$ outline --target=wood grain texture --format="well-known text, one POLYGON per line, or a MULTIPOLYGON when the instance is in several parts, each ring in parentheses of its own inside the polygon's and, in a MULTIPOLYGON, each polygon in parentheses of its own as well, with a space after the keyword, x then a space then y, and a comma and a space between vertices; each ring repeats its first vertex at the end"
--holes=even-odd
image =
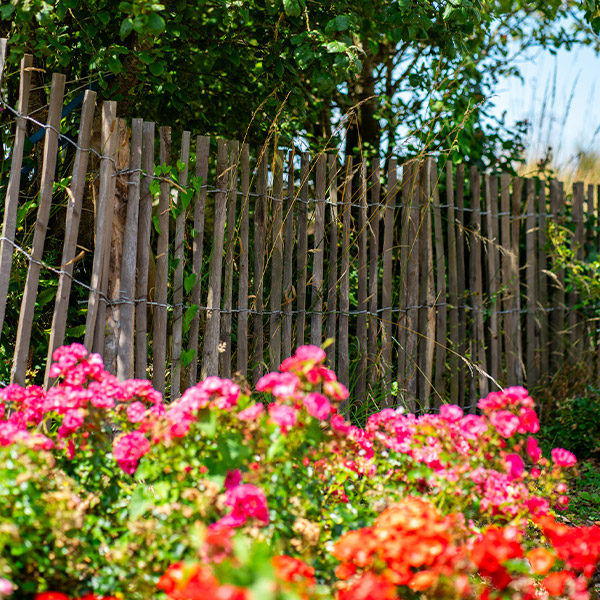
POLYGON ((283 197, 284 193, 283 182, 284 158, 283 151, 277 150, 274 157, 273 168, 273 182, 271 236, 271 245, 270 250, 271 254, 270 267, 271 275, 269 333, 270 340, 269 347, 269 367, 271 371, 276 371, 281 363, 281 331, 282 309, 283 271, 283 197))
POLYGON ((535 212, 536 196, 536 182, 532 179, 526 179, 526 198, 525 202, 526 220, 526 289, 526 308, 527 312, 526 323, 526 372, 527 384, 530 389, 537 384, 539 379, 539 369, 538 358, 539 340, 536 319, 538 292, 537 287, 537 221, 535 212))
POLYGON ((336 333, 337 317, 338 271, 338 176, 339 168, 336 155, 328 155, 328 187, 329 209, 328 234, 327 275, 326 334, 326 339, 331 342, 326 349, 328 367, 335 371, 336 361, 337 337, 336 333))
POLYGON ((296 346, 302 346, 305 342, 306 314, 307 259, 308 247, 307 231, 308 219, 308 194, 310 161, 308 153, 302 152, 301 157, 300 190, 299 193, 298 216, 297 257, 297 274, 296 278, 297 282, 296 299, 297 314, 296 323, 296 346))
MULTIPOLYGON (((181 363, 183 336, 183 316, 185 249, 184 245, 185 239, 185 223, 187 210, 182 203, 182 191, 178 189, 174 198, 176 214, 175 225, 175 235, 173 253, 175 264, 175 271, 173 281, 173 312, 172 335, 171 366, 171 398, 175 399, 180 396, 181 388, 181 363)), ((179 174, 179 184, 181 188, 186 189, 188 184, 190 154, 191 132, 185 130, 182 135, 181 150, 179 161, 184 165, 179 174)))
POLYGON ((27 127, 27 116, 29 112, 29 100, 31 84, 31 68, 33 61, 32 55, 27 54, 21 59, 20 70, 20 77, 18 107, 19 116, 17 120, 16 128, 12 151, 10 173, 5 200, 2 233, 3 238, 0 242, 0 334, 2 333, 12 266, 12 261, 14 249, 11 243, 15 241, 16 227, 24 146, 27 127))
POLYGON ((324 264, 325 236, 325 201, 327 180, 326 179, 326 155, 322 153, 316 158, 315 173, 315 200, 314 204, 315 220, 313 244, 313 258, 311 311, 311 334, 310 339, 312 345, 321 346, 323 339, 322 325, 323 319, 324 264))
POLYGON ((379 329, 378 306, 379 270, 379 230, 381 185, 380 181, 381 177, 380 159, 374 158, 372 162, 371 174, 369 179, 370 197, 368 215, 368 237, 369 241, 368 256, 368 338, 367 342, 368 352, 368 380, 371 390, 380 379, 379 351, 379 329))
POLYGON ((538 288, 539 292, 538 301, 539 343, 540 343, 539 360, 539 374, 540 380, 550 375, 549 363, 549 357, 550 351, 549 342, 548 319, 548 278, 547 274, 548 267, 546 243, 547 215, 546 184, 541 180, 538 198, 538 288))
POLYGON ((288 152, 287 187, 283 210, 284 250, 283 297, 282 336, 282 352, 285 359, 292 355, 292 338, 293 332, 292 306, 295 295, 295 288, 293 284, 294 232, 294 208, 296 204, 294 173, 294 162, 295 154, 293 149, 288 152))
POLYGON ((41 268, 39 262, 42 258, 50 214, 56 170, 59 132, 66 77, 60 74, 54 74, 52 79, 46 131, 43 155, 43 159, 38 206, 31 253, 32 258, 29 262, 26 281, 19 316, 13 363, 11 374, 11 382, 24 386, 27 368, 29 349, 41 268))
MULTIPOLYGON (((168 282, 169 222, 170 208, 171 186, 167 177, 160 180, 160 189, 158 209, 158 235, 156 257, 156 287, 155 300, 157 304, 154 309, 153 336, 153 387, 164 395, 166 387, 167 331, 168 311, 167 313, 168 282)), ((171 146, 171 127, 160 127, 159 132, 160 146, 159 153, 160 166, 170 166, 171 146)))
POLYGON ((209 264, 209 274, 207 296, 207 316, 204 337, 201 379, 218 375, 218 359, 221 336, 221 308, 224 240, 227 208, 227 177, 228 161, 227 144, 225 140, 220 139, 217 143, 217 162, 214 223, 212 249, 209 264))
POLYGON ((76 256, 76 250, 85 184, 89 158, 89 151, 96 98, 96 93, 90 90, 86 90, 83 101, 78 139, 70 186, 67 194, 68 198, 64 242, 61 263, 61 273, 59 277, 58 285, 49 342, 44 381, 44 387, 47 388, 50 382, 49 372, 52 361, 52 355, 55 349, 63 345, 67 322, 67 314, 71 289, 73 268, 76 256))
MULTIPOLYGON (((550 288, 552 300, 553 309, 550 315, 550 321, 549 325, 552 342, 552 346, 550 360, 550 364, 553 370, 560 368, 564 361, 566 341, 565 322, 565 278, 564 269, 556 263, 558 262, 555 258, 553 266, 553 271, 557 277, 552 279, 550 288)), ((557 180, 550 181, 550 218, 557 227, 563 224, 563 204, 564 200, 562 186, 557 180)))
POLYGON ((135 314, 135 363, 134 370, 136 378, 141 379, 147 378, 148 351, 147 346, 148 320, 148 297, 151 231, 152 223, 152 195, 150 191, 150 186, 154 172, 154 158, 155 124, 151 122, 143 122, 142 143, 142 168, 143 176, 141 182, 137 246, 137 265, 136 294, 137 300, 135 314))
POLYGON ((358 197, 359 210, 358 221, 357 272, 358 283, 357 298, 357 330, 358 354, 356 378, 356 401, 360 404, 366 401, 366 389, 368 363, 367 358, 367 280, 368 276, 367 267, 368 224, 367 193, 367 170, 366 159, 362 159, 358 175, 359 184, 358 197))
MULTIPOLYGON (((210 138, 206 136, 197 136, 196 143, 196 177, 201 179, 201 186, 194 198, 193 219, 193 227, 194 233, 192 241, 192 273, 195 279, 191 292, 191 304, 200 307, 202 303, 202 285, 203 251, 205 232, 206 210, 207 184, 210 144, 210 138)), ((188 387, 195 385, 198 380, 198 361, 199 353, 198 349, 200 328, 200 310, 198 310, 190 322, 189 348, 193 353, 192 359, 188 369, 188 387)))

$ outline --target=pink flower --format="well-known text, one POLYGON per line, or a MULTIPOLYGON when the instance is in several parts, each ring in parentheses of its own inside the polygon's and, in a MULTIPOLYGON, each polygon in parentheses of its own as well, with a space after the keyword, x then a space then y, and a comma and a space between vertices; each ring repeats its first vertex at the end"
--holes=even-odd
POLYGON ((570 467, 576 464, 577 460, 574 454, 564 449, 560 448, 554 448, 551 452, 552 459, 557 466, 564 467, 570 467))
POLYGON ((342 435, 346 435, 351 431, 351 426, 344 418, 344 417, 338 414, 332 416, 330 421, 330 425, 335 432, 342 435))
POLYGON ((290 428, 294 427, 297 421, 297 409, 290 406, 273 403, 269 405, 269 414, 272 420, 281 427, 283 432, 287 432, 290 428))
POLYGON ((302 361, 313 361, 317 363, 324 361, 326 357, 326 353, 322 348, 312 345, 305 345, 297 348, 295 355, 295 357, 302 361))
POLYGON ((532 515, 536 516, 540 516, 547 515, 549 511, 549 503, 545 499, 535 496, 533 496, 528 499, 527 503, 527 507, 532 515))
POLYGON ((536 412, 530 408, 522 408, 520 411, 520 416, 519 433, 536 433, 540 430, 539 421, 536 412))
POLYGON ((282 373, 272 372, 260 378, 256 385, 256 390, 260 392, 269 392, 275 397, 283 399, 291 398, 296 391, 300 382, 298 378, 295 374, 286 372, 282 373))
POLYGON ((508 454, 505 458, 505 462, 507 466, 508 473, 511 480, 519 479, 522 477, 524 470, 524 463, 520 455, 516 454, 508 454))
POLYGON ((450 422, 455 422, 460 420, 463 416, 463 411, 460 407, 453 405, 445 404, 440 407, 440 416, 444 419, 450 422))
POLYGON ((4 578, 0 578, 0 598, 11 595, 15 591, 16 587, 12 582, 4 578))
POLYGON ((269 517, 266 498, 264 492, 259 488, 251 484, 244 484, 231 488, 228 492, 225 500, 225 504, 233 508, 230 516, 237 521, 243 520, 243 524, 248 519, 253 518, 265 524, 269 523, 269 517))
POLYGON ((238 486, 239 486, 242 480, 242 475, 240 469, 237 469, 228 471, 224 483, 225 490, 229 490, 238 486))
POLYGON ((534 464, 537 464, 541 457, 542 453, 537 440, 530 436, 527 440, 526 450, 528 455, 531 459, 534 464))
POLYGON ((63 426, 69 430, 74 431, 79 428, 80 428, 84 421, 85 415, 84 411, 80 409, 75 410, 71 410, 67 411, 64 417, 63 422, 63 426))
POLYGON ((343 384, 338 381, 325 381, 323 385, 323 389, 324 393, 334 400, 339 401, 343 401, 349 397, 349 393, 347 388, 343 384))
POLYGON ((116 439, 113 444, 113 454, 115 459, 118 463, 122 470, 131 475, 136 471, 139 459, 150 451, 150 444, 146 437, 138 431, 135 431, 121 436, 116 439))
POLYGON ((496 429, 500 435, 506 438, 509 438, 517 432, 520 422, 519 417, 508 411, 504 410, 500 410, 492 413, 489 418, 491 423, 496 429))
POLYGON ((468 415, 463 417, 459 425, 461 434, 467 439, 474 440, 488 431, 488 425, 484 417, 473 415, 468 415))
POLYGON ((331 412, 331 405, 329 401, 326 397, 319 393, 314 392, 305 396, 302 400, 307 411, 314 418, 321 420, 327 419, 331 412))
POLYGON ((128 418, 131 423, 137 423, 143 420, 146 412, 145 406, 139 401, 135 401, 128 406, 126 412, 128 418))
POLYGON ((263 403, 258 402, 250 406, 243 410, 238 413, 238 419, 242 421, 251 421, 255 420, 260 416, 264 409, 263 403))

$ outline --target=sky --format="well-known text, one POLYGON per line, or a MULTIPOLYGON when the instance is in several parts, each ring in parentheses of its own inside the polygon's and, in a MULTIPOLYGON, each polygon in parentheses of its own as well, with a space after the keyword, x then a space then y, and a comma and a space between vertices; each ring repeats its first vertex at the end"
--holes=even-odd
POLYGON ((549 145, 553 148, 554 167, 572 168, 574 158, 580 149, 600 151, 600 59, 591 48, 580 48, 570 50, 560 50, 554 57, 547 51, 532 52, 521 60, 522 81, 514 76, 500 83, 492 100, 497 114, 506 111, 507 125, 526 118, 531 123, 527 146, 529 150, 528 160, 533 162, 544 156, 549 145))

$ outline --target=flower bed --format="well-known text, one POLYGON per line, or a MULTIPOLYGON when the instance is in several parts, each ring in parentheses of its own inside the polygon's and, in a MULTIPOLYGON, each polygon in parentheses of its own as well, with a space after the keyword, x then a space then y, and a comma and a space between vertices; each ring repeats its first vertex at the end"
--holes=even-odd
POLYGON ((0 392, 0 597, 36 597, 40 600, 118 598, 145 599, 154 598, 239 600, 335 598, 341 600, 404 598, 588 598, 600 551, 600 528, 571 528, 557 522, 553 514, 568 504, 565 473, 575 466, 575 456, 563 449, 553 449, 550 459, 543 457, 534 435, 540 429, 532 400, 523 388, 509 388, 479 401, 480 415, 464 415, 460 407, 444 405, 438 415, 416 416, 388 409, 371 416, 363 430, 345 422, 336 407, 349 393, 324 364, 325 352, 307 345, 281 364, 280 372, 261 377, 254 393, 230 381, 210 376, 168 406, 146 380, 119 382, 104 370, 100 358, 76 344, 55 351, 51 375, 58 381, 47 393, 37 387, 8 386, 0 392))

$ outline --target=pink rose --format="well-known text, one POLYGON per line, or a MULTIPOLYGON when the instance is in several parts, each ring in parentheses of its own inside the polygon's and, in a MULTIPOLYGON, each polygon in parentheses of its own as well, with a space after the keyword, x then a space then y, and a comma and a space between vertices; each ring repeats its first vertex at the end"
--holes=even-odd
POLYGON ((327 419, 331 412, 331 405, 329 401, 326 397, 319 393, 314 392, 305 396, 302 400, 307 411, 314 418, 321 420, 327 419))
POLYGON ((551 452, 552 459, 557 466, 564 467, 570 467, 576 464, 577 460, 574 454, 564 449, 560 448, 554 448, 551 452))
POLYGON ((136 471, 139 459, 150 451, 150 444, 146 437, 139 431, 135 431, 121 436, 116 439, 113 444, 113 454, 115 459, 118 463, 122 470, 131 475, 136 471))
POLYGON ((263 403, 258 402, 250 406, 243 410, 238 413, 238 419, 242 421, 251 421, 255 420, 260 416, 264 409, 263 403))
POLYGON ((527 441, 526 451, 529 456, 534 464, 537 464, 541 457, 542 453, 537 440, 533 437, 529 437, 527 441))
POLYGON ((84 421, 85 413, 80 409, 76 409, 74 410, 68 410, 65 414, 63 421, 63 426, 67 429, 73 431, 81 427, 84 421))
POLYGON ((536 413, 534 409, 528 408, 522 408, 520 411, 520 416, 519 433, 532 433, 534 434, 538 432, 540 428, 539 421, 536 413))
POLYGON ((460 420, 463 416, 463 410, 459 406, 453 405, 445 404, 440 407, 440 416, 444 419, 450 422, 455 422, 460 420))
POLYGON ((243 523, 248 519, 253 518, 265 524, 269 523, 269 517, 266 498, 264 492, 259 488, 251 484, 243 484, 232 488, 228 491, 225 501, 226 505, 232 507, 232 512, 229 516, 238 522, 243 518, 243 523))
POLYGON ((305 345, 297 348, 295 355, 296 358, 302 361, 313 361, 319 363, 325 360, 326 356, 325 352, 322 348, 312 345, 305 345))
POLYGON ((508 411, 504 410, 500 410, 492 413, 489 418, 491 423, 496 429, 500 435, 506 438, 509 438, 517 432, 520 422, 519 417, 508 411))
POLYGON ((239 486, 242 480, 242 475, 240 469, 237 469, 228 471, 224 483, 225 490, 229 490, 238 486, 239 486))
POLYGON ((535 496, 531 496, 527 502, 527 506, 531 514, 535 516, 540 516, 547 515, 549 511, 549 503, 545 499, 535 496))
POLYGON ((298 378, 295 374, 287 372, 282 373, 272 372, 260 378, 256 385, 256 390, 260 392, 269 392, 275 397, 283 399, 291 398, 296 391, 300 382, 298 378))
POLYGON ((473 415, 468 415, 463 417, 459 425, 461 434, 467 439, 474 440, 488 431, 488 425, 484 417, 473 415))
POLYGON ((137 423, 143 420, 145 415, 146 410, 144 405, 140 401, 135 401, 128 406, 126 412, 128 418, 131 423, 137 423))
POLYGON ((505 458, 505 462, 507 466, 508 473, 511 480, 519 479, 522 477, 524 470, 524 463, 520 455, 516 454, 508 454, 505 458))
POLYGON ((296 425, 297 419, 297 409, 287 405, 273 403, 269 405, 269 414, 272 420, 281 427, 282 431, 285 432, 296 425))

